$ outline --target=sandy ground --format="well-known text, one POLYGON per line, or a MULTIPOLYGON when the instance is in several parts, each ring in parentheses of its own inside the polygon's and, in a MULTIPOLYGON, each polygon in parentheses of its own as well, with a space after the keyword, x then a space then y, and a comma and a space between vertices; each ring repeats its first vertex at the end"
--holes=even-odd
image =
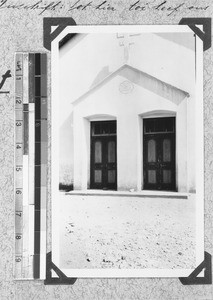
POLYGON ((187 268, 195 268, 195 203, 193 198, 185 199, 152 198, 130 197, 114 197, 106 196, 102 197, 94 196, 67 195, 61 193, 60 201, 61 205, 60 214, 60 264, 61 268, 116 268, 128 269, 135 268, 167 268, 172 269, 187 268))

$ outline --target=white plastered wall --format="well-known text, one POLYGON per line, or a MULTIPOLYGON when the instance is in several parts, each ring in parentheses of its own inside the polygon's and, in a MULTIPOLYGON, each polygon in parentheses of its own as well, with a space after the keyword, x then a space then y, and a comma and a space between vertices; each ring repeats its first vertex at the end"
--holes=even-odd
MULTIPOLYGON (((177 105, 173 102, 162 97, 135 84, 132 93, 122 94, 119 89, 120 84, 126 79, 118 75, 108 81, 104 84, 87 95, 87 97, 78 102, 74 107, 74 189, 87 189, 90 185, 90 120, 97 120, 116 119, 117 123, 117 184, 118 190, 130 190, 128 189, 140 190, 143 184, 142 155, 143 143, 142 132, 142 122, 143 116, 150 112, 156 111, 173 115, 176 115, 176 178, 177 190, 180 192, 186 192, 189 185, 193 185, 194 179, 194 173, 190 171, 187 165, 187 157, 189 166, 193 165, 193 156, 187 156, 187 147, 193 148, 193 135, 191 135, 192 126, 188 126, 192 122, 186 118, 192 118, 187 112, 187 103, 189 98, 183 99, 181 103, 177 105), (186 140, 189 135, 191 137, 190 142, 186 140)), ((193 99, 190 98, 190 102, 193 106, 193 99)))

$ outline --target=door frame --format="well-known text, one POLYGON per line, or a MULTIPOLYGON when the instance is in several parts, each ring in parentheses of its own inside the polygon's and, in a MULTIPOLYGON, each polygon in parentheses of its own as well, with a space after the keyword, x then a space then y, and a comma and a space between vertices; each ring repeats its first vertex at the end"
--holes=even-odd
MULTIPOLYGON (((90 180, 89 189, 94 189, 105 190, 105 188, 103 187, 96 187, 92 186, 95 185, 93 173, 93 169, 92 165, 95 164, 93 154, 94 156, 93 149, 95 140, 102 140, 104 145, 106 144, 107 139, 111 137, 115 142, 115 185, 111 184, 111 188, 109 183, 109 188, 106 190, 117 190, 117 120, 113 119, 114 120, 103 119, 105 120, 94 120, 90 121, 90 162, 89 166, 90 174, 90 180), (94 122, 115 122, 116 126, 116 130, 115 134, 103 135, 92 135, 92 123, 96 123, 94 122)), ((108 169, 105 165, 102 170, 103 181, 104 180, 106 180, 106 174, 108 169), (105 167, 105 174, 103 171, 105 167)), ((102 153, 102 155, 106 155, 106 152, 102 153)), ((105 164, 105 161, 103 161, 102 164, 105 164)))
MULTIPOLYGON (((141 141, 140 145, 141 151, 140 150, 141 156, 140 154, 141 176, 141 190, 148 190, 144 188, 144 152, 143 154, 144 146, 144 129, 143 131, 144 125, 144 120, 148 119, 157 118, 174 118, 175 125, 174 140, 174 154, 175 158, 174 167, 175 167, 174 174, 174 190, 171 191, 178 191, 178 165, 177 146, 177 113, 174 111, 152 111, 146 113, 142 115, 140 115, 140 133, 141 141)), ((159 191, 157 190, 152 190, 155 191, 159 191)))

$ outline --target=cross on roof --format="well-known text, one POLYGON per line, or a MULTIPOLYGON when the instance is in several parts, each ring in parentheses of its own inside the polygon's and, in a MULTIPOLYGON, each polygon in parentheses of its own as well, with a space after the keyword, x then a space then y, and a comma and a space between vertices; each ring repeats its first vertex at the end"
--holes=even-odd
POLYGON ((132 38, 132 37, 140 35, 141 34, 131 34, 127 33, 129 34, 117 34, 117 38, 119 39, 123 39, 119 42, 119 45, 124 47, 124 63, 127 64, 129 59, 130 46, 134 44, 135 44, 135 42, 131 42, 132 38))

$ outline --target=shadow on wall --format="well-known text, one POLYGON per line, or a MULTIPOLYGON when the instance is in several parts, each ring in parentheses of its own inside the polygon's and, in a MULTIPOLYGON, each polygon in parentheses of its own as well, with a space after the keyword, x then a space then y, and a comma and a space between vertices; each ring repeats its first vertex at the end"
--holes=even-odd
POLYGON ((61 183, 59 183, 59 191, 68 192, 72 190, 73 190, 73 184, 68 185, 61 183))
POLYGON ((60 126, 59 137, 60 142, 59 145, 59 190, 64 191, 68 191, 73 190, 73 113, 71 112, 69 116, 65 119, 61 127, 60 126))
POLYGON ((59 190, 62 191, 68 191, 73 190, 73 165, 67 164, 62 164, 61 166, 60 164, 60 169, 59 186, 59 190))

